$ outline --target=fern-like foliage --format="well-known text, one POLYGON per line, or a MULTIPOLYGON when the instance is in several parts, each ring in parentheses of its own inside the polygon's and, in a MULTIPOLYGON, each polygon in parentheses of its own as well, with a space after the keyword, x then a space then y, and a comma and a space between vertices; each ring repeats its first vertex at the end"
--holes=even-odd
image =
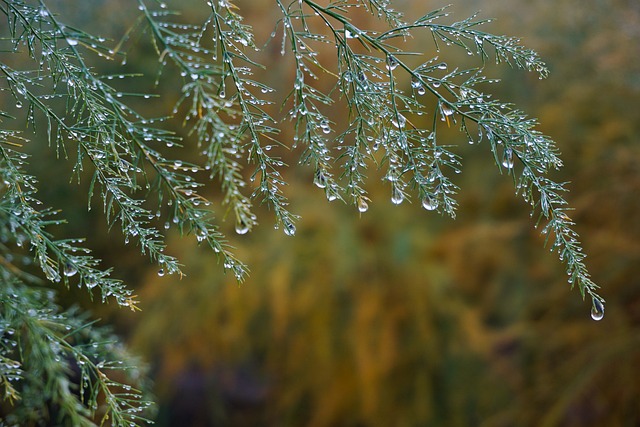
MULTIPOLYGON (((219 180, 226 208, 235 217, 236 233, 245 234, 258 224, 254 204, 266 204, 286 234, 295 235, 297 217, 289 208, 282 171, 287 167, 272 148, 303 147, 300 163, 314 169, 314 182, 330 201, 341 199, 365 213, 372 201, 367 191, 366 168, 382 169, 394 205, 413 197, 426 209, 455 217, 457 188, 450 177, 462 168, 454 147, 440 143, 438 128, 458 127, 463 140, 491 152, 499 172, 512 177, 518 194, 532 207, 531 214, 567 268, 570 284, 592 300, 592 317, 601 319, 605 308, 584 264, 584 255, 565 200, 565 185, 551 180, 548 173, 562 165, 555 142, 535 129, 537 121, 480 89, 493 81, 483 75, 487 62, 505 63, 546 77, 548 70, 535 52, 521 45, 519 40, 482 31, 490 21, 473 17, 448 24, 448 9, 439 9, 410 22, 386 0, 273 1, 281 16, 270 39, 293 61, 295 78, 289 91, 281 94, 252 76, 263 66, 251 57, 258 48, 253 32, 232 0, 207 1, 207 14, 199 23, 187 24, 163 3, 137 0, 138 20, 119 44, 68 25, 48 8, 46 1, 1 0, 0 10, 6 19, 2 31, 4 49, 0 57, 0 89, 13 100, 32 128, 48 137, 51 152, 59 158, 73 158, 78 179, 90 176, 89 208, 100 207, 109 226, 120 229, 126 242, 132 241, 159 266, 159 274, 182 274, 179 260, 165 253, 164 229, 176 227, 210 247, 226 269, 242 281, 248 269, 233 255, 206 199, 198 191, 208 183, 197 180, 205 169, 210 180, 219 180), (147 118, 132 106, 156 97, 150 93, 120 93, 113 81, 140 77, 122 74, 100 75, 90 64, 93 57, 126 61, 125 42, 134 35, 144 35, 156 49, 159 76, 177 69, 183 80, 179 99, 169 115, 182 118, 189 136, 183 141, 170 130, 164 118, 147 118), (461 68, 438 59, 439 50, 457 48, 478 59, 476 68, 461 68), (356 8, 374 15, 386 29, 360 28, 349 18, 356 8), (432 55, 402 49, 408 36, 433 39, 432 55), (197 165, 180 159, 177 147, 188 144, 196 145, 204 158, 197 165), (348 110, 343 123, 333 123, 326 112, 342 102, 348 110), (295 131, 293 144, 280 138, 280 128, 292 124, 295 131), (335 59, 320 59, 319 50, 335 46, 335 59), (284 106, 284 114, 274 117, 272 103, 284 106), (431 115, 430 126, 415 125, 426 115, 431 115)), ((12 425, 47 417, 41 409, 55 404, 60 422, 86 426, 101 419, 115 425, 138 425, 147 406, 140 393, 107 375, 108 368, 125 369, 117 363, 124 355, 106 336, 75 311, 62 312, 55 304, 52 291, 37 289, 45 282, 79 285, 125 307, 136 308, 135 296, 84 247, 84 239, 59 239, 50 231, 64 216, 37 200, 38 178, 26 172, 25 137, 8 127, 12 116, 0 110, 0 176, 0 277, 0 386, 5 400, 16 407, 6 421, 12 425), (74 386, 70 381, 74 370, 80 373, 74 386), (38 268, 24 267, 19 259, 38 268)))

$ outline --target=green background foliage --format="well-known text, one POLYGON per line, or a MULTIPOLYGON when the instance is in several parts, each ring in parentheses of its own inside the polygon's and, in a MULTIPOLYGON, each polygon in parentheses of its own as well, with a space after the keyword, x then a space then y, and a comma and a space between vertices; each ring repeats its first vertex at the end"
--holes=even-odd
MULTIPOLYGON (((234 216, 228 215, 223 225, 238 258, 250 265, 251 275, 240 285, 231 274, 224 275, 213 254, 170 229, 168 253, 183 261, 186 277, 162 276, 134 246, 122 244, 118 230, 107 231, 100 213, 86 212, 86 179, 78 189, 55 177, 70 176, 71 163, 55 162, 39 141, 26 145, 33 157, 29 165, 45 183, 37 196, 54 207, 64 208, 68 224, 60 227, 67 236, 88 236, 97 255, 139 295, 141 312, 130 313, 111 305, 96 305, 74 288, 62 292, 64 304, 80 301, 116 330, 150 365, 158 403, 158 425, 301 426, 623 426, 640 424, 638 369, 640 361, 638 262, 640 255, 640 144, 640 57, 640 7, 635 1, 605 0, 585 4, 576 0, 513 1, 477 0, 454 5, 452 11, 459 20, 480 9, 483 17, 497 17, 490 27, 492 33, 516 35, 542 56, 552 72, 547 80, 502 66, 490 72, 503 81, 490 89, 498 98, 510 101, 541 122, 539 129, 558 142, 566 166, 552 177, 558 181, 571 180, 569 200, 588 256, 587 263, 607 302, 607 316, 598 324, 587 317, 585 306, 567 286, 564 272, 555 255, 539 249, 543 242, 521 200, 514 198, 511 177, 497 174, 486 144, 470 146, 462 134, 451 132, 445 135, 463 159, 462 173, 454 178, 460 189, 457 220, 425 212, 417 201, 396 206, 388 201, 389 188, 380 179, 382 174, 371 169, 367 188, 374 203, 364 215, 351 206, 327 202, 323 191, 312 186, 313 170, 309 167, 290 168, 285 175, 292 212, 301 216, 294 239, 273 230, 273 211, 258 208, 259 223, 248 235, 234 236, 234 216)), ((79 26, 100 34, 122 34, 128 27, 126 2, 88 2, 72 11, 61 1, 58 10, 78 20, 79 26)), ((277 39, 256 57, 270 67, 259 77, 278 91, 294 78, 290 55, 282 59, 277 39)), ((253 26, 259 47, 268 39, 276 12, 271 1, 237 1, 246 23, 253 26)), ((126 68, 153 73, 157 59, 144 39, 132 40, 126 68)), ((171 110, 181 83, 168 77, 160 82, 159 112, 171 110)), ((441 6, 438 2, 406 1, 397 4, 410 17, 441 6)), ((298 162, 299 149, 280 153, 289 165, 298 162)), ((431 49, 431 40, 409 40, 416 50, 431 49)), ((207 196, 219 204, 223 196, 213 186, 207 196)), ((185 22, 198 10, 183 6, 185 22)), ((338 123, 343 113, 335 107, 330 118, 338 123)), ((183 157, 197 159, 197 153, 186 148, 183 157)), ((283 138, 293 138, 293 130, 284 129, 283 138)))

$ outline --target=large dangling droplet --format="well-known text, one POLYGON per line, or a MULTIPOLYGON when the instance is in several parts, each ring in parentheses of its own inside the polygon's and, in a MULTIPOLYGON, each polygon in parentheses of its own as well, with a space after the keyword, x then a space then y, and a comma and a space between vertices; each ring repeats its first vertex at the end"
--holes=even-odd
POLYGON ((236 233, 241 235, 246 234, 249 230, 249 225, 241 218, 239 218, 236 223, 235 228, 236 233))
POLYGON ((424 209, 431 211, 437 209, 439 203, 437 199, 429 195, 427 195, 422 201, 422 205, 424 209))
POLYGON ((77 274, 77 269, 75 266, 68 262, 66 262, 64 266, 64 275, 68 277, 71 277, 77 274))
POLYGON ((296 232, 296 228, 294 224, 288 220, 285 219, 283 222, 284 228, 283 226, 285 234, 289 236, 294 236, 296 232))
POLYGON ((369 207, 364 197, 359 197, 357 201, 357 207, 359 212, 363 213, 367 211, 369 207))
POLYGON ((391 199, 392 203, 398 205, 402 203, 404 199, 404 196, 401 190, 396 186, 394 186, 392 191, 392 195, 391 199))
POLYGON ((390 55, 387 57, 387 61, 386 68, 391 71, 398 67, 398 62, 396 58, 394 56, 390 55))
POLYGON ((593 320, 598 321, 602 320, 604 316, 604 310, 605 308, 603 302, 596 298, 593 298, 592 303, 591 316, 593 320))
POLYGON ((315 175, 313 183, 319 188, 325 188, 327 183, 326 181, 326 177, 322 171, 318 170, 315 175))
POLYGON ((506 148, 504 153, 502 165, 507 169, 511 169, 515 166, 514 165, 513 153, 511 148, 506 148))
POLYGON ((98 283, 95 277, 87 277, 85 280, 85 286, 89 289, 93 289, 98 283))

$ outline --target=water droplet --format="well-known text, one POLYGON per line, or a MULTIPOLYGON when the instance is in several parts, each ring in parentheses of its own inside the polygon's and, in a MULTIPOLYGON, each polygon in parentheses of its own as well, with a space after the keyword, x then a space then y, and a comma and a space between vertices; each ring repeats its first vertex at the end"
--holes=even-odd
POLYGON ((604 308, 605 310, 604 304, 598 299, 593 297, 592 301, 592 305, 591 316, 593 320, 598 321, 603 319, 604 315, 604 308))
POLYGON ((357 201, 357 207, 359 212, 363 213, 367 211, 369 207, 364 197, 359 197, 357 201))
POLYGON ((165 275, 165 272, 163 268, 160 268, 157 273, 159 277, 160 276, 161 277, 165 275))
POLYGON ((18 108, 22 108, 23 104, 21 103, 23 102, 17 101, 15 105, 17 109, 18 108))
POLYGON ((513 153, 511 148, 507 148, 504 153, 502 164, 504 168, 512 169, 514 166, 513 153))
POLYGON ((386 67, 387 69, 392 71, 392 70, 396 69, 398 65, 398 61, 397 60, 394 56, 390 55, 387 58, 387 62, 386 67))
POLYGON ((89 289, 93 289, 97 284, 97 280, 93 277, 89 277, 85 279, 85 286, 89 289))
POLYGON ((404 195, 400 189, 396 186, 393 187, 392 195, 391 199, 392 203, 398 205, 402 203, 404 199, 404 195))
POLYGON ((57 282, 58 280, 59 282, 59 276, 56 270, 48 264, 43 264, 42 267, 44 273, 48 280, 57 282))
POLYGON ((437 199, 429 195, 428 195, 422 200, 422 204, 423 208, 429 211, 433 211, 433 210, 437 209, 439 203, 437 199))
POLYGON ((421 87, 422 85, 421 81, 418 78, 414 77, 411 82, 411 87, 415 89, 417 89, 421 87))
POLYGON ((421 86, 417 88, 417 91, 418 95, 424 95, 426 92, 426 90, 424 86, 421 86))
POLYGON ((326 181, 326 177, 322 171, 318 170, 315 175, 313 183, 319 188, 325 188, 327 183, 326 181))
POLYGON ((447 68, 447 64, 443 62, 443 63, 438 64, 437 67, 438 69, 442 70, 446 70, 447 68))
POLYGON ((64 266, 64 275, 68 277, 70 277, 74 276, 77 272, 77 268, 72 264, 68 262, 66 262, 64 266))
POLYGON ((402 128, 404 127, 406 123, 406 119, 402 114, 398 113, 397 116, 392 118, 391 121, 393 125, 397 128, 402 128))
POLYGON ((239 218, 236 222, 235 229, 236 233, 241 235, 246 234, 249 230, 250 228, 248 224, 241 218, 239 218))
POLYGON ((71 38, 67 38, 66 40, 69 45, 72 46, 76 46, 78 44, 78 40, 71 38))
POLYGON ((288 220, 286 218, 283 222, 284 227, 283 228, 284 233, 289 236, 294 236, 296 232, 296 228, 294 224, 288 220))

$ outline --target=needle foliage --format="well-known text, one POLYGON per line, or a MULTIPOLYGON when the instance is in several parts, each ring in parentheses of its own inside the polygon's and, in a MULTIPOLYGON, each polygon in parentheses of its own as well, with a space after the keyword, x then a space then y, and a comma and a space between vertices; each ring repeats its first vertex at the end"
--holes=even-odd
POLYGON ((487 91, 496 81, 486 76, 486 67, 501 62, 546 77, 549 72, 536 53, 514 38, 487 33, 490 21, 475 16, 455 22, 443 8, 410 21, 387 0, 273 1, 280 14, 270 37, 256 35, 233 0, 203 1, 201 20, 189 23, 164 3, 140 0, 136 3, 137 19, 129 30, 114 40, 71 26, 44 1, 1 0, 0 96, 10 107, 0 113, 0 377, 3 420, 8 425, 34 425, 45 420, 66 425, 144 425, 149 404, 140 389, 144 375, 109 332, 97 327, 76 309, 62 310, 55 301, 61 286, 77 285, 102 301, 136 309, 136 295, 93 256, 84 238, 70 239, 55 235, 66 214, 44 204, 35 196, 41 185, 37 171, 30 171, 26 147, 46 142, 39 150, 49 150, 52 162, 72 160, 74 179, 88 182, 87 207, 100 210, 110 228, 120 230, 124 241, 134 243, 158 266, 159 274, 182 275, 180 260, 165 253, 165 230, 176 227, 185 235, 193 235, 241 282, 249 270, 232 252, 203 188, 220 187, 223 215, 232 216, 237 234, 249 233, 257 224, 256 205, 267 205, 277 228, 293 237, 298 218, 286 195, 282 150, 300 151, 299 167, 312 168, 313 182, 330 201, 341 200, 364 214, 372 202, 367 189, 367 170, 379 170, 388 184, 391 203, 416 200, 427 210, 455 217, 457 185, 452 181, 463 165, 454 147, 440 141, 439 130, 457 128, 462 142, 475 145, 495 159, 496 171, 512 179, 517 193, 530 205, 533 219, 566 266, 569 283, 591 301, 595 320, 603 316, 604 303, 584 264, 584 256, 565 198, 566 184, 553 181, 548 174, 562 165, 555 142, 536 129, 537 122, 511 104, 493 98, 487 91), (141 105, 158 102, 159 94, 147 92, 122 92, 116 82, 137 77, 159 83, 170 74, 179 74, 176 102, 163 117, 146 117, 141 105), (276 90, 253 76, 273 65, 255 60, 266 39, 290 60, 294 79, 287 91, 276 90), (96 61, 112 60, 114 69, 124 66, 132 39, 147 39, 156 54, 155 74, 101 73, 96 61), (473 67, 439 58, 452 49, 477 59, 473 67), (364 11, 380 19, 377 28, 362 28, 351 16, 364 11), (433 41, 423 52, 405 51, 405 41, 412 36, 433 41), (182 155, 184 147, 197 147, 200 159, 187 161, 182 155), (332 121, 329 112, 337 106, 345 109, 342 122, 332 121), (181 139, 174 127, 177 117, 188 135, 181 139), (329 48, 334 56, 319 55, 329 48))

